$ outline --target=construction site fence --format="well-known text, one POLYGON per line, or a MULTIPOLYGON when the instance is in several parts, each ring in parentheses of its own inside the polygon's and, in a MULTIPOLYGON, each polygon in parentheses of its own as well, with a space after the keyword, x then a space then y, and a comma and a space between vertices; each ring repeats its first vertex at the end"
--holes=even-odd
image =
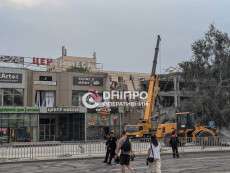
MULTIPOLYGON (((4 144, 0 145, 0 163, 10 162, 25 161, 43 160, 58 159, 69 159, 76 158, 81 159, 86 158, 101 157, 105 155, 106 149, 105 141, 95 141, 73 142, 60 142, 56 141, 54 142, 32 142, 16 143, 4 144)), ((195 140, 191 138, 179 138, 178 148, 180 153, 209 152, 226 152, 230 151, 230 140, 225 139, 217 137, 211 138, 196 138, 195 140)), ((147 152, 150 146, 150 139, 135 139, 130 141, 131 143, 133 152, 137 155, 147 155, 147 152)), ((163 141, 159 141, 161 148, 161 154, 172 152, 170 145, 163 141)))

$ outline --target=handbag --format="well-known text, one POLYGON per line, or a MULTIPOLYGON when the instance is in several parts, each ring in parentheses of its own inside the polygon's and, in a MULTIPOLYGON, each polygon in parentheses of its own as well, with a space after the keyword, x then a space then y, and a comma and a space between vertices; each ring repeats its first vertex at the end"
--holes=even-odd
MULTIPOLYGON (((154 153, 152 148, 152 144, 150 144, 150 146, 153 157, 150 157, 151 152, 149 155, 147 159, 147 162, 149 163, 153 163, 154 161, 154 153)), ((149 164, 147 164, 147 165, 148 165, 149 164)))
POLYGON ((120 157, 118 156, 116 156, 115 161, 116 164, 119 164, 120 162, 120 157))
POLYGON ((134 160, 136 156, 133 152, 130 156, 130 160, 133 161, 134 161, 134 160))

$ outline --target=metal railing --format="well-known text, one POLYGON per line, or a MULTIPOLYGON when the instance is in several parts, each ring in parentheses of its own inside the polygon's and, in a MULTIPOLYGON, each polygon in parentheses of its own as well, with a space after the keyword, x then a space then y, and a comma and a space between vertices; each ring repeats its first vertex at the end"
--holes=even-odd
MULTIPOLYGON (((90 141, 86 142, 45 142, 23 143, 15 143, 0 145, 0 162, 22 161, 33 160, 42 160, 57 159, 78 158, 82 158, 99 157, 104 156, 106 150, 104 141, 90 141)), ((222 151, 230 151, 230 140, 214 137, 216 138, 197 138, 195 141, 190 138, 186 138, 180 139, 179 148, 179 152, 199 152, 222 151)), ((131 141, 133 150, 136 155, 142 154, 146 154, 150 144, 148 139, 142 139, 140 140, 131 141)), ((161 153, 171 153, 171 149, 170 146, 164 144, 163 141, 160 141, 161 147, 161 153)))

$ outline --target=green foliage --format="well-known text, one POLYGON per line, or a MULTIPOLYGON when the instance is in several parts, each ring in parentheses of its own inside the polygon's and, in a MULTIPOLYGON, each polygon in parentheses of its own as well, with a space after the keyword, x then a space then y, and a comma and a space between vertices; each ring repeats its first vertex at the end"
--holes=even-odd
POLYGON ((220 126, 228 126, 230 119, 230 54, 230 40, 227 33, 224 33, 217 29, 211 24, 207 33, 205 33, 204 37, 193 43, 192 46, 193 58, 189 61, 183 62, 179 64, 179 65, 182 70, 182 77, 187 84, 187 88, 189 88, 192 81, 195 84, 196 90, 191 100, 184 104, 182 109, 189 109, 194 112, 201 114, 210 120, 214 120, 220 126))

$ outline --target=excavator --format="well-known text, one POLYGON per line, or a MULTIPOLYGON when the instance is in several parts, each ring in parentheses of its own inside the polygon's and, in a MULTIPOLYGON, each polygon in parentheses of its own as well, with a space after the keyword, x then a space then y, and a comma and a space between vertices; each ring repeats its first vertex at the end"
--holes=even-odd
POLYGON ((188 142, 187 140, 189 139, 189 140, 194 142, 199 141, 200 137, 201 138, 208 140, 209 138, 214 139, 216 138, 214 137, 218 137, 218 130, 215 125, 215 123, 214 121, 210 121, 207 123, 206 124, 204 120, 201 120, 197 114, 190 112, 177 112, 176 115, 177 135, 181 138, 181 143, 184 144, 188 142))

